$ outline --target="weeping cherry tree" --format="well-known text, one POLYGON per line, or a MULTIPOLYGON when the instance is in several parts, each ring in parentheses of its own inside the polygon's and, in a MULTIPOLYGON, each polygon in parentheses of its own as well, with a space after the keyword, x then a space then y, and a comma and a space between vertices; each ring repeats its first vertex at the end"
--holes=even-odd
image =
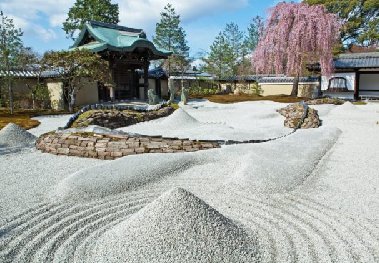
POLYGON ((307 65, 313 63, 319 63, 321 67, 321 73, 324 75, 330 75, 333 71, 333 48, 339 42, 341 24, 336 15, 327 12, 324 6, 320 5, 311 6, 304 3, 287 3, 283 2, 270 9, 268 18, 264 28, 264 32, 252 57, 253 66, 258 74, 284 74, 295 77, 291 96, 297 96, 298 92, 299 77, 305 73, 307 65))

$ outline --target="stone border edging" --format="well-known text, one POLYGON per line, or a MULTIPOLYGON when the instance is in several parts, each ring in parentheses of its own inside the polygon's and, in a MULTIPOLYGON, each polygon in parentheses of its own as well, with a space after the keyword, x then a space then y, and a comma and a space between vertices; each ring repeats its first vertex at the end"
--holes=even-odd
MULTIPOLYGON (((137 105, 126 105, 106 104, 91 104, 83 107, 78 111, 72 115, 67 123, 62 129, 66 129, 70 128, 73 123, 77 120, 80 115, 90 110, 121 110, 119 111, 126 110, 132 110, 142 112, 146 112, 150 110, 144 109, 143 109, 137 105)), ((161 104, 157 104, 160 105, 158 109, 159 109, 166 105, 167 104, 163 103, 161 104)))
POLYGON ((217 141, 198 140, 194 140, 174 138, 166 138, 159 136, 125 135, 97 134, 87 133, 75 133, 71 134, 63 133, 48 133, 40 136, 36 143, 36 148, 43 152, 58 155, 63 155, 112 160, 125 156, 138 154, 151 153, 164 153, 187 152, 191 152, 216 148, 219 148, 221 144, 217 141))

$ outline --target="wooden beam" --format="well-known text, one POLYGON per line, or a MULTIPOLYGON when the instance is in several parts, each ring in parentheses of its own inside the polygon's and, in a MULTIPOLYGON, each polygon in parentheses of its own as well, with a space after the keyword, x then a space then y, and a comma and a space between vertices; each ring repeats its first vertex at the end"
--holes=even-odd
POLYGON ((357 69, 355 72, 355 77, 354 92, 354 98, 355 100, 359 100, 359 87, 360 77, 360 73, 357 69))

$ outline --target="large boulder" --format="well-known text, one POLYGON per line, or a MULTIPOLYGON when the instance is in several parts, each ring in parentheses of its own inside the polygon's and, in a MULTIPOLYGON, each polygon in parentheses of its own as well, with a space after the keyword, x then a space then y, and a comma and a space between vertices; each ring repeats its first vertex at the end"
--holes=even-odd
POLYGON ((322 125, 317 110, 310 108, 305 104, 299 103, 294 103, 282 108, 276 111, 285 117, 284 126, 290 128, 299 129, 317 128, 322 125))

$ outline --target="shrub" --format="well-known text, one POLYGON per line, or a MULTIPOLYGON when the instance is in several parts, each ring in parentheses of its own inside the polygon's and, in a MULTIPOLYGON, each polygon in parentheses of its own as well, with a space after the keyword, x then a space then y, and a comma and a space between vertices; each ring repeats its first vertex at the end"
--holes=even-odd
POLYGON ((214 95, 218 93, 218 88, 214 87, 215 88, 204 88, 196 86, 197 87, 191 87, 189 91, 189 95, 192 96, 205 96, 214 95))

